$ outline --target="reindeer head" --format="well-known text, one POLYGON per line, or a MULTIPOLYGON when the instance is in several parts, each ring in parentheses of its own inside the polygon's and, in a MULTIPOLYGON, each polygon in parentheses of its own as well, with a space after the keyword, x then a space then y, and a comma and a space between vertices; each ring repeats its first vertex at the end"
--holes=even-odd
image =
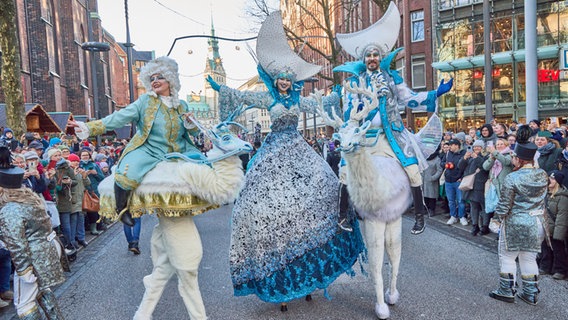
MULTIPOLYGON (((359 123, 368 116, 370 111, 378 106, 378 98, 374 87, 361 86, 348 80, 344 81, 344 87, 347 91, 355 94, 359 94, 365 98, 361 100, 359 99, 353 99, 352 103, 353 107, 351 111, 349 120, 345 122, 338 116, 332 108, 332 117, 324 110, 322 100, 322 93, 318 91, 312 95, 318 103, 317 108, 317 112, 324 120, 326 124, 338 129, 338 132, 333 135, 333 140, 339 140, 341 144, 339 150, 345 153, 350 153, 358 150, 359 147, 367 147, 375 145, 377 140, 368 143, 366 139, 366 133, 369 129, 371 124, 370 121, 366 121, 362 124, 359 123), (357 113, 359 105, 363 105, 363 109, 357 113)), ((365 83, 364 79, 360 79, 358 83, 365 83)))
POLYGON ((227 120, 220 123, 210 130, 206 128, 198 121, 192 117, 188 117, 210 140, 214 146, 224 153, 223 159, 230 156, 252 151, 253 149, 251 144, 239 138, 228 129, 232 125, 240 127, 244 132, 248 131, 242 125, 233 121, 231 116, 227 120))

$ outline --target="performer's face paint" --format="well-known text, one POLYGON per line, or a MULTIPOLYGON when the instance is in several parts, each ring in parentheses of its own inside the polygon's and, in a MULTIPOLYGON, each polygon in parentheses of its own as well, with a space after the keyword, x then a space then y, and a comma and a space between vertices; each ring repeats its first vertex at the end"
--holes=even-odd
POLYGON ((163 96, 169 96, 170 94, 170 86, 168 81, 160 74, 153 74, 150 78, 152 89, 156 94, 163 96))
POLYGON ((364 61, 368 71, 377 71, 380 65, 381 56, 379 50, 374 48, 369 50, 365 53, 365 56, 364 61))
POLYGON ((277 80, 277 88, 280 93, 287 93, 291 86, 291 80, 289 79, 284 78, 280 78, 278 79, 277 80))

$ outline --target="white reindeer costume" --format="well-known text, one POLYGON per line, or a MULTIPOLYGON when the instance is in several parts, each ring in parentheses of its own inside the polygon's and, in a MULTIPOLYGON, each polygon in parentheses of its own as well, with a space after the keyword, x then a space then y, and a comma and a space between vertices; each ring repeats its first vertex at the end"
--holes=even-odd
MULTIPOLYGON (((357 212, 364 219, 362 229, 368 251, 370 271, 374 279, 377 298, 375 312, 379 318, 385 319, 391 316, 387 305, 396 303, 399 296, 396 286, 401 250, 401 217, 414 198, 416 223, 411 232, 417 234, 423 232, 425 210, 420 187, 422 183, 420 172, 427 165, 426 157, 436 149, 442 137, 441 123, 435 115, 428 123, 425 131, 421 131, 416 137, 405 128, 399 112, 399 105, 435 113, 437 106, 436 97, 451 89, 451 80, 447 83, 442 82, 437 90, 417 93, 410 90, 396 71, 390 69, 390 64, 401 48, 389 54, 398 37, 400 26, 400 13, 392 1, 387 11, 381 19, 367 29, 351 34, 337 34, 337 38, 345 51, 360 60, 334 68, 334 72, 349 72, 355 76, 344 82, 345 121, 334 114, 336 127, 341 128, 335 138, 341 141, 342 155, 346 163, 345 169, 347 188, 357 212), (390 286, 385 299, 381 271, 385 247, 389 256, 392 267, 392 274, 390 286)), ((322 107, 321 114, 328 122, 332 121, 322 107)))

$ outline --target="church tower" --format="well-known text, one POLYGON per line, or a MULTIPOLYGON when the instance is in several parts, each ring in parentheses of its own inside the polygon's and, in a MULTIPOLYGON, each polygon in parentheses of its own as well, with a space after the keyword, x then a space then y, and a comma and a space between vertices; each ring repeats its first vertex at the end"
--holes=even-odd
POLYGON ((213 38, 208 39, 208 55, 206 59, 206 65, 204 73, 205 93, 206 103, 210 106, 211 116, 215 119, 219 120, 219 100, 218 93, 212 89, 209 83, 205 80, 209 75, 220 85, 226 84, 226 75, 219 52, 218 39, 215 38, 215 31, 213 23, 213 18, 211 18, 211 35, 213 38))

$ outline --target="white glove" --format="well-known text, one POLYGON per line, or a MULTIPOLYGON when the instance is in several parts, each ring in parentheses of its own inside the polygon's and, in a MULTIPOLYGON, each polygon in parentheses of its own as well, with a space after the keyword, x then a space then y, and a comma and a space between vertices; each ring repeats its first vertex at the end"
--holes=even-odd
POLYGON ((90 135, 89 130, 85 123, 80 121, 76 121, 79 126, 75 128, 75 133, 79 139, 84 140, 82 139, 87 139, 89 136, 90 135))

